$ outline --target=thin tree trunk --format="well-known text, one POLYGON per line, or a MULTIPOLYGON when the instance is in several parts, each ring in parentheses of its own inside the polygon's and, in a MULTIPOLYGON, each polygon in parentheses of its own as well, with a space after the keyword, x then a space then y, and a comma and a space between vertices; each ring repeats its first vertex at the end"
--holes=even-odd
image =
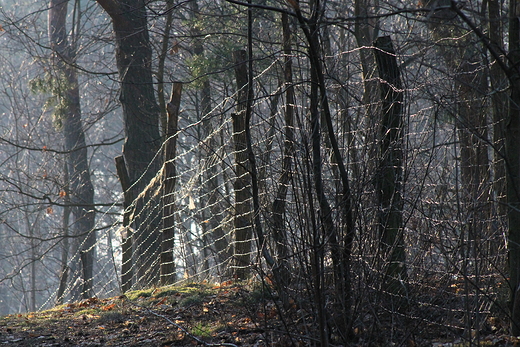
POLYGON ((121 279, 122 292, 124 293, 130 290, 132 286, 133 274, 133 242, 132 229, 130 225, 130 217, 132 213, 131 209, 133 200, 134 200, 132 192, 130 189, 131 184, 126 167, 123 156, 119 156, 115 158, 116 169, 119 178, 123 193, 123 217, 122 246, 122 256, 121 279))
POLYGON ((29 308, 31 312, 36 312, 36 282, 37 270, 36 266, 37 258, 37 252, 36 241, 34 238, 34 229, 36 226, 29 223, 28 215, 26 216, 26 220, 30 238, 31 255, 30 278, 30 299, 29 304, 30 304, 29 308))
MULTIPOLYGON (((316 192, 316 198, 320 207, 320 217, 323 228, 323 234, 329 242, 331 249, 331 258, 333 263, 335 288, 338 306, 343 314, 337 318, 335 323, 345 339, 351 334, 352 319, 351 314, 351 281, 350 274, 352 246, 354 235, 354 223, 351 198, 350 183, 341 152, 340 151, 336 136, 330 108, 320 52, 319 32, 317 19, 320 18, 321 12, 319 2, 314 2, 313 18, 305 20, 298 5, 292 5, 308 44, 308 51, 311 67, 311 103, 310 107, 311 121, 311 130, 314 183, 316 192), (326 197, 321 176, 320 130, 319 119, 322 118, 326 123, 326 129, 332 152, 332 163, 337 166, 341 183, 339 196, 341 215, 345 231, 344 236, 340 239, 337 229, 332 218, 332 211, 326 197), (320 118, 319 107, 320 105, 323 113, 320 118)), ((322 342, 328 345, 327 337, 323 336, 324 330, 320 330, 322 342)))
POLYGON ((157 87, 158 101, 160 113, 160 122, 163 134, 166 134, 167 130, 168 115, 167 114, 167 107, 165 99, 164 81, 165 69, 165 62, 167 57, 170 38, 170 33, 173 21, 173 10, 174 0, 166 0, 165 3, 166 19, 164 29, 162 36, 161 49, 158 57, 157 80, 157 87))
POLYGON ((75 58, 74 44, 69 44, 66 30, 66 21, 68 0, 51 0, 49 7, 49 35, 52 49, 56 58, 56 70, 58 74, 57 78, 63 87, 61 98, 65 100, 64 104, 66 108, 62 114, 63 133, 65 138, 65 149, 68 153, 67 158, 69 178, 70 199, 72 208, 74 234, 80 237, 80 246, 83 280, 82 297, 87 298, 93 295, 93 272, 96 238, 96 234, 94 230, 95 216, 93 205, 94 201, 94 191, 90 176, 86 144, 81 117, 80 99, 77 74, 73 66, 75 58))
MULTIPOLYGON (((503 216, 507 214, 507 200, 506 167, 504 158, 505 148, 504 134, 506 125, 506 116, 508 109, 508 97, 505 91, 507 88, 508 81, 499 63, 496 60, 491 62, 490 73, 490 82, 492 90, 493 124, 494 160, 494 189, 495 198, 498 203, 496 208, 499 216, 503 216)), ((501 1, 497 0, 488 0, 489 16, 489 36, 490 40, 495 46, 500 47, 504 41, 504 31, 501 24, 501 1)), ((489 252, 490 256, 495 256, 498 252, 499 242, 495 242, 489 252)))
MULTIPOLYGON (((209 76, 204 76, 200 91, 200 113, 202 121, 201 126, 201 139, 206 140, 202 144, 202 156, 209 164, 209 165, 203 176, 203 186, 205 191, 200 195, 208 197, 201 202, 204 207, 210 207, 203 209, 207 215, 203 216, 203 220, 207 220, 215 254, 222 274, 228 271, 228 263, 230 255, 228 248, 229 241, 222 227, 224 203, 221 199, 223 194, 222 189, 219 185, 219 177, 217 161, 215 159, 215 149, 220 148, 220 139, 213 133, 214 129, 213 124, 214 120, 209 116, 212 109, 211 100, 211 86, 209 76)), ((194 54, 203 58, 205 53, 202 39, 197 39, 200 34, 200 28, 197 26, 193 26, 192 33, 195 38, 193 50, 194 54)), ((190 4, 194 19, 198 20, 200 16, 199 11, 198 1, 191 1, 190 4)))
POLYGON ((69 239, 70 209, 70 192, 68 186, 69 177, 68 172, 67 166, 65 163, 64 170, 64 176, 65 186, 63 190, 65 194, 64 199, 64 204, 62 221, 63 235, 62 243, 61 266, 59 282, 59 285, 56 297, 56 305, 61 305, 64 301, 65 292, 68 280, 69 267, 68 266, 69 239))

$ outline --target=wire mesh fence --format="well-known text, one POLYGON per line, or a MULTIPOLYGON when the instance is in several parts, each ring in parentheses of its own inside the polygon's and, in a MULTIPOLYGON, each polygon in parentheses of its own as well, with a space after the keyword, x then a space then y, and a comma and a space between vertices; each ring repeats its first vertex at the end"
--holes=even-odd
MULTIPOLYGON (((96 243, 90 248, 65 244, 88 240, 55 233, 60 242, 33 238, 39 244, 38 257, 13 264, 13 270, 4 276, 12 288, 19 288, 36 273, 27 269, 48 257, 63 265, 58 277, 52 269, 43 268, 41 308, 87 296, 108 297, 130 290, 186 282, 265 281, 290 314, 294 304, 302 318, 326 325, 330 334, 340 339, 353 332, 367 345, 383 344, 386 338, 402 342, 419 335, 423 340, 456 337, 474 340, 489 333, 505 331, 509 314, 505 166, 499 121, 493 116, 496 92, 488 89, 490 62, 473 54, 455 66, 460 47, 468 44, 468 33, 437 32, 427 39, 417 33, 412 41, 407 33, 383 27, 384 31, 393 33, 391 50, 377 44, 363 47, 331 30, 327 49, 320 50, 323 82, 314 75, 314 61, 303 38, 292 32, 295 47, 284 46, 281 32, 271 42, 255 45, 255 64, 231 58, 223 77, 216 71, 210 85, 200 84, 180 93, 180 102, 168 120, 176 125, 166 134, 158 151, 140 181, 124 184, 124 173, 118 171, 124 192, 96 218, 101 223, 110 220, 111 227, 95 229, 96 243), (214 92, 211 107, 204 110, 194 101, 206 88, 214 92), (95 251, 93 278, 85 278, 82 256, 95 251), (399 65, 392 78, 385 75, 387 66, 376 59, 378 54, 399 65), (252 84, 240 85, 240 67, 254 69, 252 84), (147 187, 135 197, 125 195, 135 184, 147 187), (454 57, 441 57, 451 47, 454 57), (70 254, 61 249, 83 250, 70 254)), ((2 238, 16 237, 17 226, 2 223, 2 238)))

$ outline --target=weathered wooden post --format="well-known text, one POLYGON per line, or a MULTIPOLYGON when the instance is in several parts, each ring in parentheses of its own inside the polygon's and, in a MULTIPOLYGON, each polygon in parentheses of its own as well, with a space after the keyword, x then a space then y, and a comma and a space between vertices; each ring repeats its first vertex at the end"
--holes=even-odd
POLYGON ((175 262, 173 254, 175 235, 175 203, 174 192, 176 181, 176 167, 175 163, 177 138, 178 119, 180 107, 182 88, 182 83, 174 83, 172 87, 171 97, 167 107, 167 118, 166 141, 164 149, 163 191, 162 195, 163 205, 163 218, 161 238, 160 273, 160 277, 161 285, 173 284, 176 279, 176 271, 175 262))

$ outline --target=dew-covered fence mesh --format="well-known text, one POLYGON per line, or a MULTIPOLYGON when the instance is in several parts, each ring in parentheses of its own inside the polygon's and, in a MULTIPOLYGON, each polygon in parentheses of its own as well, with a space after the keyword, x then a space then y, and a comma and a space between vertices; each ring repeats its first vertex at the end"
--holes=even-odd
MULTIPOLYGON (((384 150, 402 152, 399 194, 402 200, 401 225, 390 245, 385 244, 382 228, 388 215, 380 201, 384 171, 382 167, 382 142, 386 135, 375 117, 383 112, 381 97, 374 97, 371 105, 356 103, 369 83, 374 83, 377 91, 386 81, 377 78, 363 82, 354 72, 343 80, 329 79, 327 85, 336 138, 349 180, 351 210, 354 226, 352 243, 348 246, 347 223, 343 214, 342 183, 323 117, 320 112, 320 163, 313 151, 312 97, 306 77, 289 85, 283 81, 263 82, 276 76, 277 63, 286 57, 280 53, 273 63, 256 73, 250 130, 252 151, 256 167, 254 176, 244 134, 236 133, 234 125, 244 114, 236 114, 238 93, 232 93, 199 120, 193 116, 187 105, 181 108, 176 136, 177 152, 172 162, 177 175, 165 178, 163 169, 149 187, 151 193, 142 195, 150 205, 141 212, 153 216, 142 218, 144 227, 158 215, 163 221, 149 234, 159 239, 145 243, 157 247, 153 253, 144 248, 131 258, 132 288, 153 286, 167 275, 172 282, 193 281, 217 282, 265 277, 277 287, 276 267, 283 267, 286 280, 278 290, 312 313, 316 290, 330 314, 331 331, 338 334, 333 324, 341 325, 339 316, 348 313, 338 308, 336 250, 350 248, 349 270, 350 288, 345 288, 355 328, 374 334, 377 326, 383 336, 392 332, 420 334, 474 336, 502 328, 494 318, 507 316, 506 230, 503 186, 505 178, 498 176, 501 155, 493 150, 493 124, 486 121, 486 129, 475 128, 462 110, 478 100, 478 107, 471 109, 471 117, 486 117, 490 102, 485 95, 454 90, 458 78, 429 72, 418 76, 412 68, 401 68, 402 92, 401 138, 384 150), (161 273, 162 222, 173 217, 172 246, 173 274, 161 273), (325 201, 331 209, 328 216, 316 192, 316 175, 320 176, 325 201), (174 179, 176 184, 171 195, 161 201, 165 181, 174 179), (257 179, 259 207, 255 210, 251 179, 257 179), (144 261, 145 269, 135 267, 143 254, 153 254, 153 261, 144 261), (295 105, 287 105, 287 91, 292 88, 295 94, 295 105), (171 207, 171 215, 163 215, 165 200, 171 207), (392 258, 393 251, 404 249, 402 258, 392 258), (288 125, 287 112, 292 112, 293 119, 288 125), (457 99, 473 96, 479 100, 457 99), (398 270, 391 270, 397 261, 398 270)), ((359 50, 343 52, 354 60, 359 50)), ((295 69, 306 76, 302 63, 295 69)), ((397 53, 398 61, 411 57, 397 53)), ((294 61, 306 58, 295 54, 294 61)))
MULTIPOLYGON (((392 336, 402 342, 413 335, 472 337, 506 327, 495 318, 506 319, 509 312, 506 257, 507 235, 504 164, 497 117, 493 118, 495 93, 471 83, 489 72, 486 60, 471 62, 478 68, 458 69, 442 59, 438 46, 444 41, 411 40, 392 32, 395 53, 387 54, 400 65, 400 85, 382 79, 373 60, 364 76, 361 67, 380 48, 332 39, 330 52, 324 53, 323 66, 329 108, 339 153, 334 153, 327 127, 323 95, 315 92, 303 37, 289 56, 280 48, 264 51, 255 46, 253 93, 249 129, 243 129, 245 117, 236 85, 231 54, 227 68, 209 77, 213 94, 211 110, 204 115, 194 104, 202 86, 184 86, 175 132, 166 137, 155 158, 163 164, 145 191, 123 208, 124 194, 118 194, 118 201, 98 215, 99 222, 114 217, 113 227, 97 229, 96 257, 91 295, 110 296, 128 290, 186 281, 209 282, 265 280, 281 298, 310 314, 305 319, 316 319, 317 297, 324 306, 331 334, 341 335, 342 316, 348 314, 349 328, 376 344, 378 336, 392 336), (381 87, 388 84, 400 107, 398 130, 391 142, 386 142, 396 125, 384 128, 385 96, 381 87), (165 147, 175 138, 175 156, 165 161, 165 147), (282 72, 289 59, 293 63, 292 82, 282 72), (347 195, 338 160, 345 166, 349 187, 347 195), (398 184, 388 188, 388 172, 398 184), (389 220, 397 216, 398 227, 391 229, 389 220), (381 201, 390 192, 391 207, 381 201), (344 213, 348 201, 350 218, 344 213), (398 161, 383 161, 398 155, 398 161)), ((64 301, 81 298, 84 281, 80 252, 65 255, 67 262, 60 276, 49 276, 44 289, 47 299, 39 306, 48 307, 61 295, 64 301)), ((13 271, 6 275, 14 289, 29 281, 28 269, 35 259, 13 265, 13 271), (15 277, 19 271, 27 275, 15 277)), ((38 261, 47 255, 59 259, 64 242, 78 242, 78 238, 65 237, 61 243, 50 243, 46 253, 40 249, 38 261)), ((12 227, 4 223, 2 237, 12 236, 12 227)))

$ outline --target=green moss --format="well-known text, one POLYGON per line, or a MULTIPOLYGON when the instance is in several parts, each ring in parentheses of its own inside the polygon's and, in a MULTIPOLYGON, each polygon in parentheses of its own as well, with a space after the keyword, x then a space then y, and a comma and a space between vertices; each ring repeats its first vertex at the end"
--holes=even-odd
POLYGON ((199 322, 194 326, 193 326, 190 332, 195 336, 197 336, 203 338, 208 338, 212 337, 215 332, 215 330, 212 326, 212 325, 208 323, 199 322))
POLYGON ((152 292, 156 289, 152 288, 148 288, 150 289, 137 290, 128 292, 125 294, 128 299, 131 300, 136 300, 140 298, 148 298, 152 296, 152 292))
POLYGON ((206 296, 201 294, 197 293, 196 294, 190 295, 183 298, 179 301, 179 306, 184 307, 198 305, 202 304, 206 296))
POLYGON ((175 289, 167 289, 159 292, 155 295, 153 295, 157 298, 161 298, 169 296, 174 296, 179 294, 180 293, 179 290, 175 289))

